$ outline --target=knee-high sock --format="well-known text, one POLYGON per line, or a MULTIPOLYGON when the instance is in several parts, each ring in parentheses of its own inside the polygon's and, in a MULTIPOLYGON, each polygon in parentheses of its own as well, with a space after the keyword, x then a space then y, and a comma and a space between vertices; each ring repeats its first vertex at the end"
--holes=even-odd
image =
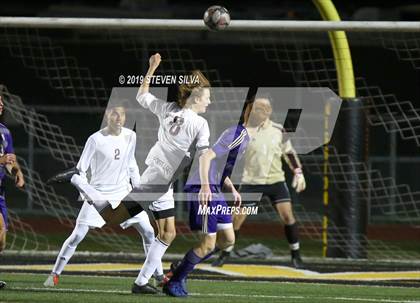
POLYGON ((157 267, 161 262, 163 256, 169 246, 169 245, 157 238, 155 238, 148 251, 147 257, 139 274, 135 281, 136 284, 140 286, 146 284, 151 277, 155 271, 157 267))
MULTIPOLYGON (((203 262, 210 258, 212 255, 217 253, 221 250, 220 249, 216 247, 216 248, 212 250, 212 251, 202 258, 201 262, 203 262)), ((232 245, 231 247, 233 247, 232 245)))
MULTIPOLYGON (((141 234, 145 255, 147 256, 150 249, 150 247, 155 239, 155 235, 154 230, 151 224, 148 216, 146 212, 142 211, 141 213, 135 216, 135 218, 138 218, 138 222, 131 225, 139 232, 140 236, 141 234)), ((163 271, 162 262, 159 262, 153 275, 158 276, 163 275, 163 271)))
POLYGON ((284 226, 285 232, 286 237, 289 244, 290 249, 292 252, 293 254, 293 251, 299 251, 300 246, 299 248, 298 230, 298 226, 296 222, 293 224, 284 226))
POLYGON ((175 270, 171 279, 171 280, 176 281, 180 281, 186 278, 188 274, 192 272, 197 264, 199 264, 206 256, 203 258, 199 257, 194 251, 195 250, 191 249, 186 254, 180 264, 175 270))
POLYGON ((70 259, 73 255, 76 249, 78 244, 84 239, 86 235, 89 230, 89 226, 84 224, 76 224, 76 225, 71 235, 67 238, 62 247, 57 257, 56 262, 53 268, 52 272, 56 274, 60 275, 66 265, 70 259))

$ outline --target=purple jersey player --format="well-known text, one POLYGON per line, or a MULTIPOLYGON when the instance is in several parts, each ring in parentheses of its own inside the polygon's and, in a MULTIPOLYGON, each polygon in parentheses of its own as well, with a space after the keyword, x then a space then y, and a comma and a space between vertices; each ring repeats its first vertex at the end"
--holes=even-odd
POLYGON ((188 200, 190 203, 190 227, 192 231, 201 230, 206 234, 215 235, 218 230, 224 229, 224 224, 231 224, 231 214, 215 210, 224 208, 228 206, 221 189, 224 187, 233 192, 235 198, 239 197, 229 178, 235 164, 243 155, 248 144, 249 138, 246 128, 242 125, 238 125, 225 130, 208 153, 209 170, 208 179, 205 183, 209 185, 210 192, 209 193, 211 197, 207 203, 200 203, 198 197, 201 187, 200 171, 198 169, 187 182, 185 190, 188 194, 188 200), (205 211, 211 214, 208 215, 199 214, 205 211), (208 223, 203 225, 203 219, 208 223))
POLYGON ((194 268, 197 264, 206 260, 217 250, 226 248, 234 244, 235 238, 233 229, 231 208, 229 208, 222 191, 222 188, 232 192, 234 197, 235 205, 239 207, 241 202, 241 196, 236 190, 229 177, 233 170, 234 165, 244 153, 249 141, 249 135, 244 125, 237 125, 225 130, 214 145, 203 154, 200 158, 200 167, 187 182, 185 190, 188 194, 188 199, 190 203, 190 226, 191 230, 201 230, 203 234, 201 242, 194 248, 188 251, 179 265, 174 271, 171 279, 164 287, 164 292, 172 296, 182 297, 188 295, 185 285, 185 280, 187 276, 194 268))
MULTIPOLYGON (((6 234, 8 227, 8 220, 7 209, 5 200, 4 185, 4 179, 6 175, 6 172, 12 173, 15 177, 15 182, 17 187, 24 187, 24 180, 22 172, 16 160, 16 157, 14 153, 11 133, 7 128, 7 127, 0 123, 0 192, 0 252, 2 252, 6 245, 6 234)), ((0 116, 3 112, 4 106, 3 100, 0 94, 0 116)), ((0 280, 0 288, 2 288, 7 284, 0 280)))

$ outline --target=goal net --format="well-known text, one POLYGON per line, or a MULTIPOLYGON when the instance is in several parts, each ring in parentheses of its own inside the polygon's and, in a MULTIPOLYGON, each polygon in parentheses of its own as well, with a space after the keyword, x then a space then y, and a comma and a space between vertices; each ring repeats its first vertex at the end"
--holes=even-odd
MULTIPOLYGON (((308 88, 325 99, 329 90, 339 96, 339 83, 334 55, 327 31, 295 30, 285 29, 273 31, 253 29, 210 32, 203 28, 199 30, 178 29, 164 30, 160 29, 76 28, 38 28, 34 25, 25 27, 0 26, 0 43, 2 79, 0 83, 0 93, 5 100, 6 111, 4 121, 11 130, 15 140, 15 148, 26 179, 25 189, 21 193, 9 185, 7 198, 11 211, 8 250, 57 250, 73 226, 81 204, 77 200, 77 193, 69 186, 53 187, 45 184, 45 180, 56 172, 76 164, 88 136, 101 128, 105 109, 114 96, 134 92, 147 68, 150 55, 158 51, 163 58, 157 73, 162 76, 183 75, 194 69, 201 70, 211 82, 214 92, 207 117, 214 141, 223 129, 238 122, 248 89, 293 88, 292 98, 296 107, 315 96, 302 93, 308 88)), ((420 33, 413 32, 367 30, 360 32, 347 31, 347 37, 354 69, 356 94, 366 119, 362 126, 357 122, 346 124, 363 130, 364 137, 355 141, 365 152, 363 161, 355 161, 343 142, 353 129, 329 129, 334 138, 329 143, 300 155, 307 184, 307 190, 299 194, 291 190, 294 212, 298 222, 302 251, 305 256, 322 256, 326 248, 345 248, 353 236, 359 238, 370 259, 420 259, 420 251, 413 240, 418 239, 418 226, 420 222, 420 186, 416 177, 420 166, 418 155, 420 131, 418 76, 420 64, 420 33), (331 209, 349 203, 347 198, 355 189, 359 192, 358 203, 362 205, 364 228, 351 233, 338 221, 351 219, 351 210, 346 218, 331 218, 331 209), (325 198, 327 182, 329 195, 325 198), (329 218, 327 227, 324 218, 329 218)), ((258 215, 249 216, 242 229, 237 245, 238 249, 253 243, 262 243, 270 247, 276 255, 289 255, 280 218, 269 202, 264 199, 259 204, 258 215)), ((140 249, 139 240, 134 232, 122 232, 116 228, 108 227, 89 234, 90 245, 86 249, 100 251, 118 250, 135 252, 140 249)), ((139 144, 136 153, 142 160, 157 137, 158 120, 152 114, 140 111, 135 121, 139 144)), ((198 237, 188 229, 188 208, 186 203, 176 203, 178 243, 195 241, 198 237)), ((281 106, 283 100, 275 100, 273 120, 280 123, 285 121, 296 127, 300 114, 287 114, 281 106)), ((313 141, 326 139, 311 134, 310 129, 300 128, 294 141, 296 145, 314 147, 313 141)), ((176 97, 176 83, 162 84, 155 85, 170 100, 176 97)), ((312 113, 311 123, 323 127, 327 115, 323 110, 312 113)), ((290 189, 291 173, 285 172, 290 189)), ((340 123, 342 107, 336 123, 340 123)), ((183 192, 179 184, 177 192, 183 192)), ((144 169, 144 163, 138 163, 144 169)))

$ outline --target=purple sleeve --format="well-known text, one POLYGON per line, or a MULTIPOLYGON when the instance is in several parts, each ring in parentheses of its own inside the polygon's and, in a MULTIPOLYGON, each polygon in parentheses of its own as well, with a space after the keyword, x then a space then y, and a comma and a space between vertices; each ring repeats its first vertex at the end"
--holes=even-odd
POLYGON ((240 130, 242 131, 237 131, 237 127, 233 127, 224 131, 212 148, 216 155, 216 157, 219 157, 226 154, 231 150, 239 146, 243 141, 246 137, 246 130, 244 129, 240 130))
POLYGON ((5 153, 14 153, 13 142, 12 137, 10 131, 7 131, 4 135, 5 139, 7 143, 5 147, 5 153))

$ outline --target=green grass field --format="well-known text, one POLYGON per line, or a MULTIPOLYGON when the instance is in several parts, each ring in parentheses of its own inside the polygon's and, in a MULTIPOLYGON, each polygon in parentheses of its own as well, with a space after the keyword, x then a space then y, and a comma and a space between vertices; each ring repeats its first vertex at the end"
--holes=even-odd
POLYGON ((63 275, 60 280, 60 285, 55 289, 45 289, 42 284, 47 274, 2 273, 0 277, 8 282, 7 288, 0 290, 0 302, 20 302, 41 303, 58 302, 62 303, 73 302, 88 302, 101 303, 116 302, 120 303, 131 302, 179 302, 183 301, 190 302, 227 302, 231 303, 238 302, 302 302, 319 303, 338 302, 385 302, 389 303, 420 302, 420 290, 415 288, 382 287, 376 286, 351 286, 327 284, 244 281, 225 281, 191 280, 188 285, 191 296, 187 298, 174 298, 163 296, 146 296, 132 295, 130 291, 134 278, 118 277, 63 275))

